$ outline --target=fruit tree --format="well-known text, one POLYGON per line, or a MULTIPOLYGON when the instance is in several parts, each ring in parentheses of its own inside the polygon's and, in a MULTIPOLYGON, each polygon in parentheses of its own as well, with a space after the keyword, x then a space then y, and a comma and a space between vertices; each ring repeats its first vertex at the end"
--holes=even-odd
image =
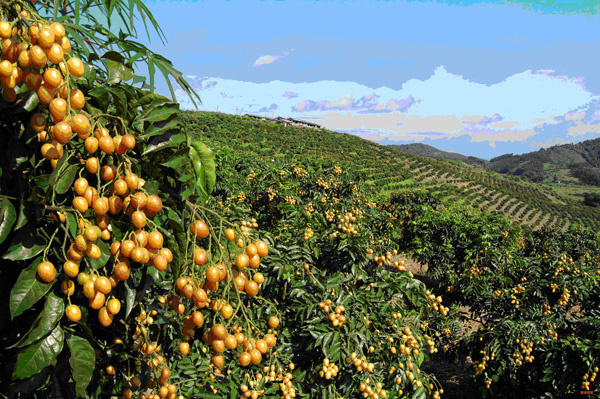
POLYGON ((12 0, 2 2, 0 11, 1 75, 0 126, 5 144, 0 150, 0 296, 0 393, 7 397, 129 397, 152 398, 199 397, 355 397, 438 397, 442 391, 433 377, 420 370, 429 353, 435 353, 435 327, 449 310, 395 259, 391 214, 379 210, 338 165, 315 171, 288 164, 243 176, 227 168, 218 184, 213 150, 187 134, 175 101, 152 92, 156 70, 160 71, 174 95, 174 83, 196 100, 200 100, 169 61, 136 42, 135 16, 163 35, 151 13, 140 0, 103 2, 98 0, 49 2, 12 0), (142 64, 148 69, 148 79, 135 74, 142 64))

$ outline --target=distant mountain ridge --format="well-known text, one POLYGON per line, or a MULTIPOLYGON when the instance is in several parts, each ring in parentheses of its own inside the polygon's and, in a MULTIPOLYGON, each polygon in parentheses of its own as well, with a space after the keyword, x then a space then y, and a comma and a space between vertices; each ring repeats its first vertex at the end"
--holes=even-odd
POLYGON ((419 143, 400 145, 390 145, 390 147, 400 151, 436 159, 458 160, 468 164, 504 174, 518 176, 529 181, 535 182, 579 184, 600 186, 600 138, 583 141, 576 144, 563 144, 520 155, 506 154, 494 158, 488 161, 480 158, 440 150, 432 146, 419 143))
POLYGON ((410 143, 412 144, 392 145, 387 146, 397 150, 415 155, 425 156, 429 158, 451 160, 458 160, 470 165, 484 167, 488 162, 487 160, 471 156, 467 156, 459 153, 443 151, 431 145, 419 143, 410 143))

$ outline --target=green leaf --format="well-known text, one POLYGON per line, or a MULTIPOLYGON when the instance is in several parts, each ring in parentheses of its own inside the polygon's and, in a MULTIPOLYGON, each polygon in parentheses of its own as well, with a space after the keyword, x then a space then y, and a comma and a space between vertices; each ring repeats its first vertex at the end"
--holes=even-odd
POLYGON ((34 257, 44 250, 46 242, 43 236, 33 229, 33 227, 29 224, 18 233, 11 242, 10 246, 6 252, 2 257, 5 259, 16 260, 26 260, 34 257))
POLYGON ((67 339, 67 341, 71 355, 69 360, 72 370, 72 375, 75 382, 76 394, 78 396, 83 396, 92 378, 95 367, 95 356, 93 348, 86 339, 76 336, 72 336, 67 339))
POLYGON ((51 287, 53 283, 42 283, 37 278, 37 267, 42 260, 41 256, 29 267, 22 271, 11 291, 10 302, 11 319, 21 314, 32 306, 41 298, 46 294, 51 287))
POLYGON ((148 138, 162 134, 168 131, 176 130, 180 130, 184 128, 182 121, 174 114, 169 120, 155 122, 146 129, 142 137, 148 138))
POLYGON ((21 228, 26 225, 28 221, 34 210, 34 202, 30 200, 22 200, 20 205, 19 212, 19 216, 16 224, 14 228, 16 230, 21 228))
POLYGON ((165 102, 171 102, 168 98, 156 93, 150 93, 146 94, 137 101, 136 106, 140 106, 143 107, 149 104, 150 104, 156 100, 161 100, 165 102))
POLYGON ((184 149, 177 152, 167 161, 162 164, 164 166, 169 167, 173 169, 179 169, 181 168, 190 162, 190 159, 187 150, 184 149))
POLYGON ((70 234, 71 232, 72 237, 76 237, 78 228, 78 225, 76 217, 73 213, 70 212, 66 214, 67 220, 67 224, 70 234))
POLYGON ((102 59, 102 61, 106 67, 108 74, 107 84, 117 84, 123 81, 127 81, 133 78, 134 72, 132 68, 125 65, 119 62, 109 59, 102 59))
POLYGON ((88 94, 97 101, 100 108, 104 111, 108 110, 109 102, 109 94, 107 90, 103 87, 97 87, 93 89, 88 93, 88 94))
POLYGON ((64 300, 53 293, 51 293, 46 297, 46 301, 44 307, 30 329, 13 347, 20 348, 31 344, 37 341, 46 335, 55 328, 58 322, 64 314, 64 300))
POLYGON ((124 92, 124 91, 117 88, 108 88, 112 98, 116 113, 119 115, 127 115, 127 97, 124 92))
POLYGON ((8 198, 4 197, 0 203, 0 243, 2 243, 8 236, 16 220, 16 213, 15 209, 13 205, 8 198))
POLYGON ((56 176, 52 175, 50 179, 50 184, 54 186, 58 194, 63 194, 67 192, 71 187, 76 177, 79 170, 80 169, 78 165, 69 165, 58 174, 56 176))
POLYGON ((40 372, 46 367, 55 364, 58 355, 62 350, 64 342, 64 332, 60 327, 56 327, 52 332, 43 339, 28 347, 18 355, 17 360, 13 374, 13 378, 21 379, 30 377, 40 372))
POLYGON ((148 144, 142 155, 147 155, 168 148, 177 146, 186 140, 185 135, 186 134, 174 132, 168 132, 162 135, 154 137, 148 144))
MULTIPOLYGON (((149 104, 145 107, 143 113, 136 119, 139 121, 145 121, 153 123, 167 120, 173 116, 179 113, 179 105, 166 98, 156 98, 149 104)), ((141 99, 138 103, 144 103, 143 101, 147 96, 141 99)))
POLYGON ((201 166, 201 172, 199 177, 199 182, 208 195, 211 193, 216 183, 216 174, 215 157, 214 152, 198 139, 191 142, 191 147, 197 152, 201 166))

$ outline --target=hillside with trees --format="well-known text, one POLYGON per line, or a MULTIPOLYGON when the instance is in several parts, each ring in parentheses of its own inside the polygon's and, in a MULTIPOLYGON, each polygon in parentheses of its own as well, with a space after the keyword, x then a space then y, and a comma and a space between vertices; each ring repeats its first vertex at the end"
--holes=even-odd
POLYGON ((206 112, 184 112, 183 117, 190 127, 215 146, 236 143, 241 150, 250 152, 261 158, 274 161, 283 159, 298 162, 309 160, 324 162, 338 162, 364 177, 363 183, 379 198, 385 198, 392 193, 417 189, 426 189, 439 192, 449 200, 460 202, 475 208, 498 212, 533 230, 552 225, 564 230, 574 223, 600 228, 600 209, 588 207, 568 196, 563 195, 550 187, 528 182, 512 176, 505 176, 491 171, 454 161, 439 160, 401 152, 351 135, 328 131, 271 124, 240 116, 206 112))
POLYGON ((470 165, 476 166, 499 173, 519 177, 525 180, 538 183, 547 183, 600 186, 600 139, 593 139, 574 144, 563 144, 520 155, 506 154, 487 160, 455 153, 442 151, 432 146, 419 143, 388 146, 400 151, 436 159, 457 160, 470 165))

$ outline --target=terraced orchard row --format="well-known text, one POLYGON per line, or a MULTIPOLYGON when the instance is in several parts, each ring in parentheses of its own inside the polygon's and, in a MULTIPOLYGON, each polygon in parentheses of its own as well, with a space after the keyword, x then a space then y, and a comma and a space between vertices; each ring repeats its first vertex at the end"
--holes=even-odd
POLYGON ((349 135, 317 130, 264 123, 245 117, 214 113, 186 112, 183 117, 190 129, 205 137, 207 141, 217 144, 236 143, 242 151, 254 154, 265 159, 282 159, 311 162, 335 162, 353 169, 361 175, 365 184, 372 188, 374 193, 382 195, 409 189, 426 187, 477 208, 499 212, 527 227, 537 229, 547 226, 553 226, 565 230, 572 224, 579 224, 595 228, 600 228, 600 211, 583 205, 546 188, 542 189, 535 185, 456 162, 436 160, 404 153, 349 135))

